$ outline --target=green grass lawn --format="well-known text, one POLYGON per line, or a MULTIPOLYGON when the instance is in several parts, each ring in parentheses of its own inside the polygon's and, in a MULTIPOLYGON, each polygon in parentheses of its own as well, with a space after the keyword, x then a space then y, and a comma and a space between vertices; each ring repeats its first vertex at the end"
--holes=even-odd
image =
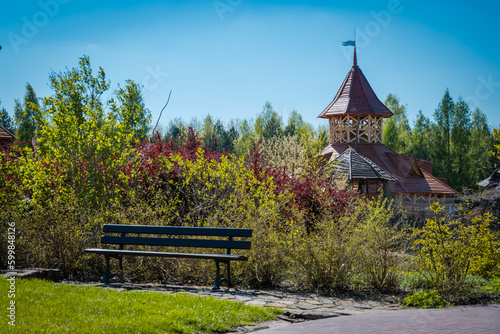
POLYGON ((219 300, 211 297, 193 296, 181 293, 169 294, 155 292, 119 291, 94 287, 85 287, 65 285, 57 285, 47 281, 15 279, 15 298, 8 298, 10 285, 5 277, 0 276, 0 299, 1 315, 0 332, 5 333, 149 333, 196 333, 228 331, 233 327, 251 324, 273 319, 280 310, 246 305, 242 303, 219 300), (7 309, 11 300, 15 300, 15 327, 8 324, 7 309))

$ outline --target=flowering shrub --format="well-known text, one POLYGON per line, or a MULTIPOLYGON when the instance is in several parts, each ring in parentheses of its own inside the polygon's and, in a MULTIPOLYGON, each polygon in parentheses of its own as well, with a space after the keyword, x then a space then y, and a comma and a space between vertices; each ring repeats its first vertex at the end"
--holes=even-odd
MULTIPOLYGON (((439 292, 449 294, 458 294, 467 288, 467 276, 473 274, 487 278, 500 274, 500 241, 498 232, 494 232, 488 227, 494 219, 490 214, 474 217, 470 222, 457 220, 446 221, 445 217, 429 219, 423 228, 415 231, 415 241, 413 247, 417 257, 418 270, 428 276, 428 279, 439 292)), ((437 202, 430 207, 437 214, 443 209, 437 202)))

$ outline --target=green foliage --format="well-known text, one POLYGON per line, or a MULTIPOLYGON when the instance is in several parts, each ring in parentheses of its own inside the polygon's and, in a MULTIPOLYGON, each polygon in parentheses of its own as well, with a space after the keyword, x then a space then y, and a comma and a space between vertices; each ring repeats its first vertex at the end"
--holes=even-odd
POLYGON ((234 122, 231 122, 226 131, 226 129, 221 120, 217 120, 215 123, 209 114, 205 119, 203 125, 203 130, 201 135, 203 138, 203 142, 205 146, 216 152, 220 153, 225 152, 230 153, 234 153, 234 145, 236 140, 239 136, 238 131, 234 122))
POLYGON ((490 158, 488 153, 493 149, 494 140, 485 115, 478 108, 471 114, 468 104, 460 98, 455 102, 452 98, 447 88, 443 97, 435 111, 433 122, 419 111, 412 129, 408 124, 406 107, 401 105, 398 99, 390 93, 384 102, 395 115, 384 122, 383 138, 384 144, 396 152, 402 154, 432 161, 433 175, 446 178, 453 189, 463 190, 469 187, 473 187, 488 174, 490 167, 495 163, 490 158))
POLYGON ((347 289, 350 285, 353 274, 358 251, 353 226, 343 218, 338 222, 325 218, 319 221, 313 231, 308 231, 307 227, 299 221, 291 221, 288 234, 290 238, 288 242, 290 246, 288 256, 291 263, 291 268, 294 268, 292 276, 296 282, 308 288, 317 290, 328 291, 342 289, 347 289))
POLYGON ((409 150, 410 134, 410 128, 407 117, 407 106, 401 105, 399 99, 395 96, 389 93, 384 103, 395 115, 386 121, 383 133, 384 144, 396 152, 403 154, 407 154, 409 150))
POLYGON ((289 256, 296 280, 306 287, 328 291, 355 287, 368 288, 379 291, 394 289, 399 285, 400 276, 398 272, 406 266, 407 259, 403 252, 407 244, 408 236, 406 232, 393 226, 395 211, 385 200, 379 199, 374 201, 362 200, 353 203, 353 210, 345 213, 337 220, 328 217, 316 223, 314 229, 310 231, 298 221, 290 221, 288 228, 289 243, 291 252, 289 256))
POLYGON ((451 157, 451 146, 452 116, 455 106, 454 102, 447 88, 440 103, 434 113, 434 117, 436 124, 435 130, 433 134, 433 142, 434 142, 432 154, 432 159, 435 170, 435 174, 439 176, 449 178, 450 176, 452 160, 451 157))
POLYGON ((354 226, 356 226, 356 236, 358 244, 358 270, 365 275, 368 287, 377 290, 389 290, 394 289, 399 286, 400 276, 398 272, 407 265, 408 259, 406 253, 409 243, 409 236, 406 231, 406 226, 396 220, 397 211, 387 199, 380 198, 372 201, 363 201, 359 202, 351 219, 355 218, 354 226))
POLYGON ((470 135, 471 131, 470 114, 470 109, 466 102, 459 98, 456 104, 451 120, 451 124, 452 158, 451 156, 452 164, 448 167, 452 167, 452 172, 449 177, 451 183, 455 185, 463 184, 466 185, 471 185, 472 181, 472 177, 469 173, 473 163, 477 163, 475 161, 471 161, 468 157, 470 150, 470 135))
POLYGON ((437 294, 437 292, 433 290, 434 291, 421 291, 417 292, 412 295, 405 298, 402 305, 407 306, 426 309, 427 308, 436 308, 449 307, 454 305, 450 303, 437 294))
MULTIPOLYGON (((426 225, 421 230, 415 230, 415 240, 413 248, 416 254, 418 268, 439 292, 445 294, 459 294, 468 288, 466 281, 468 275, 473 274, 486 277, 498 274, 500 268, 499 245, 498 233, 493 232, 489 227, 493 219, 490 214, 475 217, 469 222, 453 220, 447 222, 445 217, 428 219, 426 225)), ((436 202, 430 207, 437 215, 443 208, 436 202)))
POLYGON ((496 159, 500 160, 500 128, 496 129, 493 129, 492 135, 493 137, 493 148, 490 152, 491 155, 496 159))
MULTIPOLYGON (((58 173, 66 176, 59 184, 60 188, 51 190, 74 189, 76 194, 87 201, 90 206, 104 205, 116 198, 115 192, 125 180, 122 170, 132 161, 136 161, 137 152, 133 150, 135 145, 134 135, 144 136, 149 120, 144 118, 148 112, 144 108, 138 86, 129 80, 126 88, 117 90, 117 101, 112 101, 110 111, 106 109, 101 97, 109 89, 109 83, 106 79, 104 71, 101 67, 96 76, 93 75, 89 57, 82 57, 78 67, 61 74, 52 73, 50 77, 50 85, 55 94, 44 99, 44 107, 38 120, 40 125, 39 140, 41 157, 33 158, 29 166, 43 165, 45 168, 33 168, 34 180, 44 183, 47 173, 53 176, 58 173)), ((47 191, 39 183, 36 191, 47 191)), ((50 177, 48 182, 59 182, 50 177)), ((37 106, 32 103, 31 107, 36 110, 37 106)))
POLYGON ((413 128, 411 132, 411 156, 418 158, 427 160, 431 160, 432 145, 431 134, 433 130, 432 125, 429 119, 423 115, 421 109, 418 114, 413 128))
POLYGON ((14 118, 16 126, 16 136, 18 140, 22 142, 31 143, 32 139, 35 134, 37 120, 40 116, 39 105, 38 99, 31 85, 28 82, 26 85, 26 92, 23 105, 19 100, 15 99, 14 118))
POLYGON ((13 134, 15 133, 15 129, 14 124, 6 109, 3 107, 1 107, 1 99, 0 101, 0 126, 4 127, 6 129, 13 134))
POLYGON ((264 139, 269 139, 274 137, 283 135, 283 127, 282 118, 278 114, 273 108, 270 102, 266 102, 261 113, 258 116, 255 122, 255 131, 259 138, 264 139))
MULTIPOLYGON (((35 323, 37 331, 52 333, 179 333, 224 332, 236 327, 274 319, 275 315, 282 313, 278 309, 249 306, 239 302, 226 301, 204 296, 191 296, 182 293, 168 294, 153 292, 127 291, 118 291, 87 286, 56 285, 50 281, 16 279, 16 326, 11 327, 10 333, 24 333, 33 332, 35 323)), ((0 276, 0 302, 4 305, 8 305, 8 284, 5 277, 0 276)), ((4 308, 1 316, 5 318, 6 312, 4 308)), ((2 328, 10 327, 6 322, 2 328)))
POLYGON ((176 118, 172 120, 171 120, 165 134, 165 139, 171 140, 175 143, 180 145, 187 135, 187 129, 188 127, 183 122, 181 118, 176 118))
POLYGON ((263 153, 266 157, 266 161, 269 165, 274 167, 293 166, 296 168, 308 165, 310 159, 307 153, 307 149, 304 144, 296 134, 292 136, 276 137, 263 141, 263 153))
POLYGON ((293 136, 299 134, 302 130, 307 124, 303 119, 301 115, 295 110, 293 110, 289 117, 288 122, 284 130, 284 135, 287 136, 293 136))
POLYGON ((481 285, 480 289, 483 291, 491 292, 493 293, 500 294, 500 277, 492 277, 491 279, 486 282, 486 283, 481 285))
POLYGON ((142 140, 146 138, 150 130, 151 114, 149 110, 145 106, 142 94, 141 88, 138 84, 131 80, 127 80, 125 88, 119 87, 116 91, 116 100, 112 99, 110 108, 115 113, 113 114, 118 115, 119 121, 123 126, 123 131, 127 133, 131 133, 133 136, 142 140))
POLYGON ((420 290, 424 289, 425 290, 429 290, 433 288, 432 279, 434 275, 431 273, 425 273, 414 271, 409 272, 400 272, 401 278, 400 286, 402 290, 411 291, 420 290))

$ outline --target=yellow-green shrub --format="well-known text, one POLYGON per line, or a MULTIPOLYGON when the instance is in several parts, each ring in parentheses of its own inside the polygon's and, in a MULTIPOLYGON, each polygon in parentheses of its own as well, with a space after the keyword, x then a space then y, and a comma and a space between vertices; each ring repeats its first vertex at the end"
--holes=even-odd
MULTIPOLYGON (((448 294, 459 294, 467 288, 466 283, 467 275, 472 274, 488 277, 499 274, 499 249, 500 245, 498 233, 493 232, 489 227, 493 217, 487 214, 472 218, 470 222, 457 220, 446 221, 445 217, 429 219, 424 227, 415 231, 415 240, 413 248, 417 257, 418 268, 428 279, 438 291, 448 294)), ((436 202, 430 207, 437 215, 443 208, 436 202)))

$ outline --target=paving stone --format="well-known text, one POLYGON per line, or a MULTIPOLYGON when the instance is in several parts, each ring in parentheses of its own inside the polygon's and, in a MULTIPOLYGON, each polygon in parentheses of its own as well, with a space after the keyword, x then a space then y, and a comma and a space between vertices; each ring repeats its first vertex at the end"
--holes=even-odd
POLYGON ((336 314, 337 309, 333 308, 324 307, 323 305, 323 307, 316 309, 314 309, 314 312, 325 313, 329 313, 336 314))
POLYGON ((309 310, 320 308, 320 306, 318 305, 313 305, 306 303, 297 303, 295 304, 289 305, 300 309, 309 310))
POLYGON ((328 318, 339 316, 340 315, 332 313, 314 312, 305 312, 301 314, 302 318, 308 320, 314 320, 328 318))
POLYGON ((293 304, 297 302, 296 300, 290 300, 280 299, 278 302, 282 304, 289 305, 293 304))
POLYGON ((249 301, 255 299, 252 297, 237 295, 235 295, 235 298, 240 301, 244 302, 249 301))
POLYGON ((343 309, 345 310, 338 310, 333 312, 340 315, 347 315, 345 316, 353 315, 357 315, 363 313, 359 311, 349 310, 343 309))
POLYGON ((258 299, 254 300, 246 301, 245 304, 248 305, 259 306, 264 307, 267 303, 268 302, 261 300, 258 299))
POLYGON ((357 304, 353 305, 354 308, 365 309, 369 310, 372 309, 373 309, 373 307, 369 305, 363 304, 357 304))
POLYGON ((307 300, 306 303, 314 305, 323 305, 323 303, 319 301, 315 300, 307 300))
POLYGON ((267 300, 273 301, 281 299, 282 298, 268 295, 256 295, 258 296, 254 296, 257 298, 267 300))

